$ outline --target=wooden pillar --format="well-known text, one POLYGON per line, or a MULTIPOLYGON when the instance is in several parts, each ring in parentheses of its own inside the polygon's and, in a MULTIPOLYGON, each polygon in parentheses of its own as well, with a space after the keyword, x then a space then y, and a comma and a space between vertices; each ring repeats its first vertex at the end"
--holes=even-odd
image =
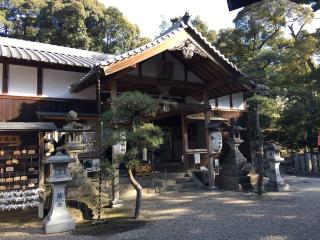
MULTIPOLYGON (((122 205, 122 201, 120 199, 120 193, 119 188, 120 190, 119 173, 119 164, 116 160, 115 151, 115 145, 113 145, 112 148, 112 161, 115 166, 114 179, 113 177, 112 186, 112 199, 110 203, 111 207, 116 206, 120 206, 122 205)), ((117 98, 117 82, 115 81, 111 81, 110 87, 111 105, 112 108, 112 101, 116 96, 117 98)))
POLYGON ((8 94, 9 78, 9 64, 7 63, 3 63, 3 71, 2 75, 3 73, 2 79, 3 77, 2 88, 2 93, 6 94, 7 92, 8 94))
POLYGON ((188 144, 188 139, 187 128, 185 118, 185 116, 183 112, 181 112, 181 121, 182 143, 182 155, 184 162, 186 170, 187 171, 189 166, 188 165, 188 158, 187 154, 188 144))
POLYGON ((203 101, 207 108, 204 113, 205 117, 205 128, 206 146, 207 150, 206 157, 208 164, 208 177, 209 187, 215 186, 214 185, 214 177, 213 160, 211 157, 212 150, 211 148, 211 144, 209 140, 209 131, 207 127, 207 126, 210 122, 210 115, 211 111, 209 103, 209 99, 208 92, 207 90, 204 90, 203 95, 203 101))
MULTIPOLYGON (((96 141, 99 152, 100 165, 101 163, 102 165, 102 133, 103 125, 101 113, 101 81, 100 76, 98 71, 96 74, 97 81, 96 82, 96 96, 97 108, 98 120, 96 132, 96 141)), ((102 170, 100 169, 99 179, 98 196, 98 219, 100 219, 102 210, 102 170)))

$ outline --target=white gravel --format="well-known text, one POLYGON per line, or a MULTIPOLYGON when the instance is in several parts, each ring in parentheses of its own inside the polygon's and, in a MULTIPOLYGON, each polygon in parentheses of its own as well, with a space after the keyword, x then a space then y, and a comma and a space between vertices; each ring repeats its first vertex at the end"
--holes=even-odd
POLYGON ((112 240, 135 239, 165 240, 172 239, 182 239, 203 240, 207 239, 268 240, 292 239, 301 240, 320 240, 320 179, 288 176, 286 179, 290 185, 291 191, 284 193, 269 193, 265 194, 260 198, 254 194, 250 193, 239 193, 227 191, 217 191, 213 192, 203 191, 181 192, 171 192, 150 198, 145 196, 143 205, 144 213, 149 219, 150 223, 143 228, 121 233, 111 236, 100 236, 96 237, 84 236, 72 236, 70 233, 46 236, 39 233, 33 233, 23 234, 23 239, 27 238, 32 239, 108 239, 112 240))

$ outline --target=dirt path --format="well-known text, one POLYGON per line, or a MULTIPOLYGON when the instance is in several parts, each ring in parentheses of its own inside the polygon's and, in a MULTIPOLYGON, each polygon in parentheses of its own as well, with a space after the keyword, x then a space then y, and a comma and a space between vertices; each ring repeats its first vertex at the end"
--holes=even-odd
POLYGON ((16 222, 0 223, 1 239, 17 239, 21 238, 36 239, 110 239, 114 240, 123 239, 191 239, 195 240, 212 239, 255 239, 259 240, 274 239, 295 239, 299 240, 308 239, 320 240, 319 224, 320 220, 320 178, 293 177, 289 176, 287 179, 291 187, 292 191, 285 193, 269 193, 260 198, 254 194, 238 193, 226 191, 209 192, 205 191, 183 192, 172 192, 154 197, 145 197, 143 208, 147 224, 143 224, 139 228, 116 234, 99 235, 95 236, 74 235, 70 233, 51 235, 42 235, 40 226, 35 222, 20 225, 16 222))

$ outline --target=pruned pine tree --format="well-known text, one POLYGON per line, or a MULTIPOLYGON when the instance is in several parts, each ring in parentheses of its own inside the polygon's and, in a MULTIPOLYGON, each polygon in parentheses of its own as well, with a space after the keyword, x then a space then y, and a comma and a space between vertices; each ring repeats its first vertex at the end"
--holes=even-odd
POLYGON ((158 106, 157 102, 149 96, 136 91, 134 92, 126 92, 113 99, 111 109, 107 111, 103 114, 104 124, 105 127, 112 130, 112 134, 106 140, 106 144, 112 145, 124 142, 124 135, 127 146, 126 152, 120 160, 125 164, 129 180, 136 191, 136 205, 134 217, 137 218, 140 216, 141 203, 142 199, 142 187, 135 178, 132 171, 139 165, 141 161, 140 157, 142 149, 145 148, 152 151, 160 147, 163 142, 161 129, 150 122, 150 118, 156 114, 158 106))

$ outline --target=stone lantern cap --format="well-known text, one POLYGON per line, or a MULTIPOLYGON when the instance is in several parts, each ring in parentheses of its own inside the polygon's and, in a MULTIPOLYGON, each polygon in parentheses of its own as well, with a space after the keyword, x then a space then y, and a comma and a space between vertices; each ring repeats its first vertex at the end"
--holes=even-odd
POLYGON ((269 143, 265 145, 264 148, 265 151, 273 151, 278 152, 283 148, 273 143, 269 143))
POLYGON ((68 163, 73 162, 76 160, 67 155, 62 153, 62 148, 60 147, 57 148, 57 152, 54 156, 50 156, 45 162, 46 164, 63 163, 68 163))
POLYGON ((207 124, 205 128, 213 130, 221 130, 226 129, 229 125, 225 122, 227 122, 227 120, 223 118, 216 118, 216 119, 209 121, 211 122, 207 124))
POLYGON ((243 127, 241 127, 239 123, 233 118, 231 118, 230 121, 229 127, 227 128, 228 132, 234 132, 236 133, 242 131, 246 131, 247 129, 243 127))

